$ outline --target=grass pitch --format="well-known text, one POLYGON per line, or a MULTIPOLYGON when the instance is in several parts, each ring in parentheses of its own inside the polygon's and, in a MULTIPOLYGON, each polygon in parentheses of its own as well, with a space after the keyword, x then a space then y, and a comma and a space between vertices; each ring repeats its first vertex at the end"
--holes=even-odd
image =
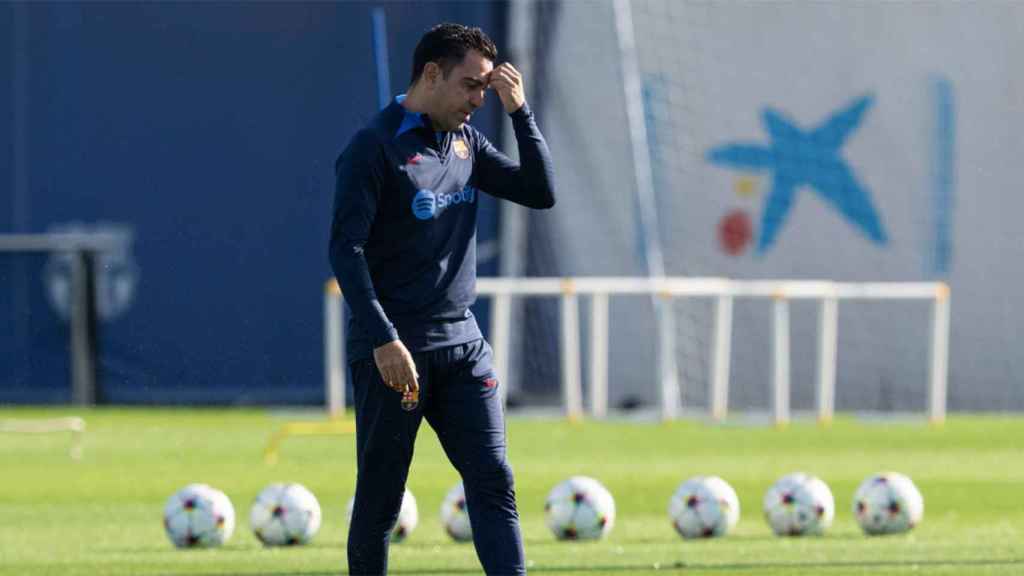
MULTIPOLYGON (((801 422, 782 430, 758 426, 592 422, 574 425, 560 421, 510 418, 508 432, 528 562, 531 573, 598 575, 666 574, 837 575, 868 574, 1024 574, 1024 418, 955 416, 939 429, 920 422, 885 423, 840 419, 828 429, 801 422), (830 485, 836 500, 836 521, 824 538, 784 539, 772 535, 760 512, 763 493, 776 478, 799 469, 819 476, 830 485), (606 485, 616 498, 617 520, 610 537, 598 543, 557 543, 544 525, 543 502, 549 489, 572 474, 591 475, 606 485), (735 488, 741 500, 741 519, 734 533, 719 541, 682 541, 671 528, 666 511, 669 497, 681 480, 700 474, 719 474, 735 488), (925 496, 924 523, 907 536, 863 537, 851 514, 851 495, 864 476, 889 469, 909 474, 925 496)), ((68 458, 68 435, 20 436, 0 433, 0 575, 31 575, 328 575, 345 573, 346 502, 354 490, 354 436, 296 438, 284 441, 278 465, 264 465, 261 452, 274 430, 299 416, 256 410, 52 409, 0 408, 0 419, 81 415, 88 421, 82 461, 68 458), (315 493, 323 508, 324 525, 310 547, 265 550, 248 529, 248 508, 258 491, 273 481, 299 481, 315 493), (162 531, 162 508, 169 495, 189 482, 206 482, 226 492, 236 508, 237 527, 226 547, 212 550, 175 550, 162 531)), ((391 547, 392 574, 476 574, 481 572, 472 545, 452 543, 441 529, 437 511, 447 490, 458 480, 427 424, 423 424, 408 484, 419 502, 420 524, 405 543, 391 547)))

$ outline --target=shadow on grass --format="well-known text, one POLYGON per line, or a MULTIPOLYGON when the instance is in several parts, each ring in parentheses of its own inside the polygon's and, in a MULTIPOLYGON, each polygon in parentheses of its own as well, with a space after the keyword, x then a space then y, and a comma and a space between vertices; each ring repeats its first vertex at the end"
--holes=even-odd
MULTIPOLYGON (((535 566, 529 569, 529 573, 546 573, 595 572, 612 573, 619 572, 625 574, 647 571, 711 571, 729 573, 784 569, 824 571, 841 568, 862 568, 867 569, 929 567, 957 567, 964 568, 977 567, 1024 566, 1024 558, 1008 558, 1003 559, 953 560, 885 561, 783 562, 739 563, 709 564, 678 562, 665 564, 643 563, 595 565, 587 566, 535 566)), ((479 574, 481 569, 458 569, 448 568, 426 569, 391 569, 388 574, 431 575, 458 574, 479 574)), ((291 571, 253 572, 238 576, 346 576, 348 571, 291 571)), ((160 576, 223 576, 223 573, 198 574, 193 572, 164 573, 160 576)))
MULTIPOLYGON (((828 534, 824 536, 810 536, 798 538, 782 537, 771 534, 730 535, 726 538, 715 538, 684 540, 680 538, 653 537, 649 538, 637 538, 615 541, 616 545, 624 547, 640 545, 662 545, 667 544, 683 546, 701 545, 702 543, 717 544, 724 542, 732 543, 741 542, 753 543, 785 540, 796 543, 801 542, 816 542, 826 543, 832 541, 866 541, 864 535, 858 532, 828 534)), ((524 539, 524 544, 527 549, 554 547, 560 548, 565 546, 567 542, 549 537, 524 539)), ((609 541, 601 540, 594 541, 578 540, 571 544, 585 546, 590 544, 601 545, 607 545, 609 541)))
MULTIPOLYGON (((293 547, 266 547, 258 543, 233 543, 210 549, 211 551, 237 553, 258 553, 264 550, 307 550, 311 549, 328 550, 344 552, 346 547, 344 541, 339 543, 316 541, 293 547)), ((712 544, 721 544, 724 540, 720 538, 685 540, 674 538, 639 538, 616 542, 620 546, 625 547, 671 543, 683 546, 699 546, 705 543, 712 544)), ((104 548, 104 552, 128 554, 164 554, 175 550, 170 544, 149 546, 145 548, 136 547, 124 548, 115 547, 104 548)), ((794 542, 821 542, 854 540, 866 541, 862 533, 830 534, 820 537, 785 539, 794 542)), ((564 548, 567 542, 549 537, 524 539, 524 544, 527 550, 542 548, 564 548)), ((756 542, 779 541, 780 537, 770 534, 758 534, 756 535, 729 535, 727 541, 731 543, 740 542, 756 542)), ((454 544, 449 540, 440 540, 435 542, 426 542, 420 541, 402 544, 402 549, 430 549, 438 546, 454 544)), ((572 542, 573 545, 582 546, 592 545, 596 546, 607 545, 607 540, 593 541, 580 540, 572 542)), ((472 542, 462 542, 456 544, 471 550, 472 542)), ((202 552, 198 547, 195 551, 202 552)))

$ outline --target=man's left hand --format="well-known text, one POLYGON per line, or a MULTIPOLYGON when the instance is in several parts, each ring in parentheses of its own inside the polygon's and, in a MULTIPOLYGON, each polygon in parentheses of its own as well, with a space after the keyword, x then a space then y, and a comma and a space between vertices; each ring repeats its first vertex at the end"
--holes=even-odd
POLYGON ((525 102, 525 95, 522 76, 510 63, 506 62, 494 68, 490 74, 490 81, 489 86, 494 89, 497 93, 507 113, 511 114, 521 108, 525 102))

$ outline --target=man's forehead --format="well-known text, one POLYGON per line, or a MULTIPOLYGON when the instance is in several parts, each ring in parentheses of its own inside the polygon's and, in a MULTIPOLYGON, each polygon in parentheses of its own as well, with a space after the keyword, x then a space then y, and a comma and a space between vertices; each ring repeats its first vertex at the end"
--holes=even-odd
POLYGON ((469 78, 481 81, 486 82, 489 74, 494 67, 492 61, 484 57, 477 51, 471 49, 466 55, 461 63, 455 67, 455 71, 458 78, 469 78))

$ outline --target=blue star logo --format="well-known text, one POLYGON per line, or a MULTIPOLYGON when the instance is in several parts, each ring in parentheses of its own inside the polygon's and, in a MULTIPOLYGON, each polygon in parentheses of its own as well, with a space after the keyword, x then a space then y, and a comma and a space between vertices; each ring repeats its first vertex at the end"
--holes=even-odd
POLYGON ((762 114, 762 121, 771 139, 769 146, 745 143, 732 143, 713 148, 706 155, 712 164, 753 171, 770 171, 772 175, 772 188, 763 207, 757 251, 761 254, 771 247, 788 215, 798 187, 806 185, 840 213, 845 219, 877 244, 885 244, 888 238, 867 189, 859 182, 841 155, 842 145, 858 127, 874 99, 869 95, 858 99, 847 107, 834 113, 820 126, 808 132, 801 129, 781 112, 767 107, 762 114))

